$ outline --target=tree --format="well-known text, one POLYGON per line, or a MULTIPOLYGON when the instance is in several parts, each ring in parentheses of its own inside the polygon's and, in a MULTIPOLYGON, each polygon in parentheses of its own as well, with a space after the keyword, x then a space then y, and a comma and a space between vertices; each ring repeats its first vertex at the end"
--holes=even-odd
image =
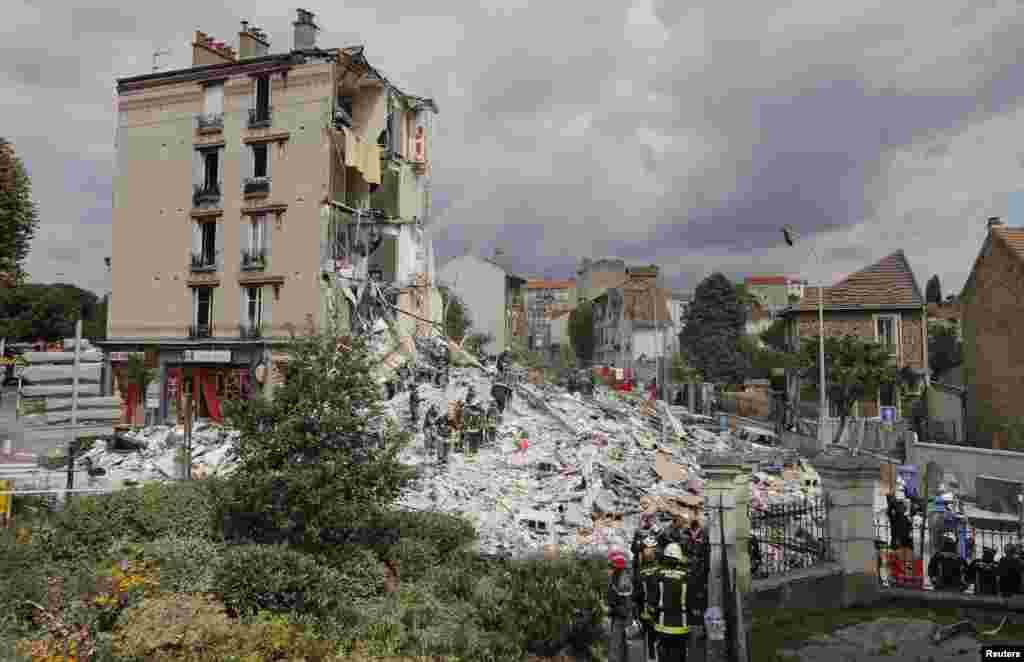
POLYGON ((0 137, 0 239, 0 272, 13 275, 18 283, 22 282, 24 275, 24 262, 28 255, 31 242, 39 225, 38 210, 31 193, 31 182, 23 163, 15 154, 12 144, 0 137))
POLYGON ((64 284, 25 284, 12 288, 0 289, 0 334, 11 340, 34 340, 38 338, 53 340, 73 337, 75 323, 80 317, 83 321, 83 336, 95 340, 94 332, 102 314, 103 331, 105 335, 105 312, 101 307, 95 294, 72 285, 64 284))
POLYGON ((573 347, 570 344, 560 343, 555 367, 559 372, 577 368, 578 364, 577 356, 573 347))
MULTIPOLYGON (((898 386, 907 380, 907 375, 896 368, 889 349, 875 342, 864 340, 856 336, 846 335, 840 338, 826 336, 825 343, 826 388, 828 396, 839 411, 840 425, 832 442, 837 444, 842 435, 854 404, 868 396, 873 397, 884 383, 898 386)), ((797 361, 801 375, 811 385, 819 389, 819 340, 816 336, 803 343, 797 361)))
POLYGON ((485 346, 494 341, 494 337, 492 333, 477 332, 467 335, 463 347, 471 353, 477 356, 481 356, 485 346))
POLYGON ((957 335, 956 329, 948 325, 933 322, 929 324, 928 344, 929 366, 933 374, 939 374, 962 363, 962 344, 957 335))
POLYGON ((746 310, 735 286, 720 273, 714 273, 699 284, 688 312, 686 323, 680 335, 680 346, 692 360, 694 368, 698 369, 708 380, 718 383, 735 384, 741 383, 747 368, 747 362, 740 345, 746 322, 746 310))
POLYGON ((926 303, 942 304, 942 296, 939 276, 936 274, 929 279, 926 285, 926 303))
POLYGON ((571 312, 568 326, 571 343, 576 352, 576 356, 583 362, 592 361, 594 349, 593 309, 591 301, 584 301, 571 312))
POLYGON ((462 299, 450 288, 443 286, 439 287, 442 300, 445 333, 448 337, 457 342, 462 340, 472 326, 472 321, 462 299))
POLYGON ((787 320, 779 318, 772 322, 770 326, 760 333, 760 339, 770 348, 777 351, 783 352, 788 350, 787 343, 787 320))
POLYGON ((703 382, 704 378, 696 368, 693 368, 689 359, 683 352, 677 352, 672 358, 670 370, 670 375, 671 381, 679 383, 703 382))
POLYGON ((357 535, 371 518, 393 502, 413 474, 398 461, 398 454, 410 437, 387 418, 381 403, 384 397, 376 374, 380 362, 371 352, 366 337, 343 337, 338 324, 330 321, 321 332, 314 331, 312 321, 306 336, 293 337, 287 347, 290 359, 286 366, 284 384, 276 387, 272 401, 261 395, 251 400, 238 400, 225 403, 225 420, 241 434, 234 448, 240 463, 229 479, 224 499, 229 538, 261 542, 292 542, 309 550, 326 551, 337 549, 357 535))

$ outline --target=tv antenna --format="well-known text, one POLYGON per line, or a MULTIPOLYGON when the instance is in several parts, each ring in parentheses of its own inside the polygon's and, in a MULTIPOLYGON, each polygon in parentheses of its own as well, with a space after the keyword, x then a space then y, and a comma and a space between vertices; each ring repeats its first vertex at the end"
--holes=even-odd
POLYGON ((158 62, 158 58, 163 55, 167 55, 171 54, 171 50, 166 49, 164 50, 158 50, 153 53, 153 64, 152 71, 156 73, 159 69, 158 62))

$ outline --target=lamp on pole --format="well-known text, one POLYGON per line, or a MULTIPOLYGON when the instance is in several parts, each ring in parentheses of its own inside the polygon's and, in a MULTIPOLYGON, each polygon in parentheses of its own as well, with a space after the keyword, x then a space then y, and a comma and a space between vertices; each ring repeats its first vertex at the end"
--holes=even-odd
MULTIPOLYGON (((823 294, 824 286, 823 282, 819 280, 818 293, 819 350, 819 392, 820 399, 819 406, 819 441, 825 441, 825 420, 827 412, 826 382, 824 340, 823 305, 823 294)), ((787 245, 794 246, 799 237, 795 230, 789 225, 785 225, 782 230, 787 245)), ((811 245, 810 250, 820 268, 821 263, 818 254, 811 245)))

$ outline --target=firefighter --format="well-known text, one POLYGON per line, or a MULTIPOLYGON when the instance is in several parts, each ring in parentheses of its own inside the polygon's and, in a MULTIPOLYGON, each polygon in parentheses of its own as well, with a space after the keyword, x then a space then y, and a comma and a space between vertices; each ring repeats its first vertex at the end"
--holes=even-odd
POLYGON ((685 542, 684 551, 687 557, 688 573, 687 599, 688 615, 688 620, 698 632, 702 630, 703 616, 704 611, 707 607, 708 595, 707 587, 710 564, 710 546, 706 538, 706 534, 698 519, 694 518, 685 532, 685 542))
POLYGON ((438 408, 436 404, 431 404, 425 414, 423 430, 424 430, 424 436, 425 450, 429 453, 434 451, 437 437, 437 420, 439 416, 438 408))
POLYGON ((662 564, 655 573, 657 591, 654 595, 652 609, 657 640, 658 662, 685 662, 689 631, 687 620, 687 594, 688 574, 682 546, 677 543, 670 543, 664 550, 662 564))
POLYGON ((509 348, 507 348, 499 354, 497 361, 496 367, 499 377, 504 377, 504 376, 510 356, 510 352, 509 348))
POLYGON ((943 535, 943 548, 931 557, 928 568, 928 573, 935 590, 958 591, 963 591, 965 587, 964 577, 966 565, 957 552, 955 538, 950 532, 943 535))
POLYGON ((409 402, 411 421, 413 429, 415 430, 418 424, 419 412, 419 408, 421 400, 419 392, 419 385, 414 383, 410 389, 409 398, 409 402))
POLYGON ((657 560, 657 541, 655 537, 649 536, 642 541, 641 566, 636 584, 636 609, 644 636, 646 658, 647 662, 652 662, 657 659, 657 632, 654 627, 654 609, 657 603, 658 591, 658 573, 660 569, 657 560))
POLYGON ((496 441, 497 429, 499 423, 500 415, 498 408, 497 403, 492 400, 488 405, 485 416, 485 444, 492 444, 496 441))
POLYGON ((608 662, 629 662, 626 630, 632 623, 633 609, 632 605, 633 595, 633 589, 630 573, 626 571, 626 560, 625 551, 614 549, 608 554, 609 570, 609 579, 607 597, 610 625, 610 635, 608 647, 608 662))
POLYGON ((1004 596, 1012 596, 1021 592, 1022 584, 1022 574, 1024 574, 1024 563, 1019 555, 1019 548, 1014 544, 1008 544, 1004 549, 1004 554, 998 565, 999 585, 1000 593, 1004 596))
POLYGON ((491 391, 491 395, 497 404, 500 414, 504 412, 509 399, 511 390, 508 385, 500 382, 495 382, 492 386, 491 391))
POLYGON ((436 425, 438 446, 438 462, 443 465, 447 464, 451 443, 451 437, 453 430, 452 422, 448 415, 442 415, 437 418, 436 425))
POLYGON ((477 403, 467 404, 465 411, 465 426, 463 432, 464 438, 468 446, 468 453, 475 454, 478 452, 482 442, 484 427, 484 413, 482 408, 477 403))
POLYGON ((982 559, 972 561, 968 568, 969 581, 975 585, 975 595, 998 595, 998 567, 995 561, 996 549, 984 546, 982 559))
POLYGON ((887 495, 888 507, 888 515, 890 523, 891 535, 891 545, 893 549, 912 548, 912 524, 906 512, 905 503, 900 499, 895 498, 891 495, 887 495))
MULTIPOLYGON (((634 554, 634 558, 641 559, 641 563, 634 564, 633 580, 635 584, 639 584, 641 566, 643 562, 642 555, 645 548, 645 541, 651 537, 657 538, 660 531, 656 523, 656 513, 644 512, 640 517, 639 526, 635 529, 630 551, 634 554)), ((640 605, 636 606, 639 614, 640 605)))

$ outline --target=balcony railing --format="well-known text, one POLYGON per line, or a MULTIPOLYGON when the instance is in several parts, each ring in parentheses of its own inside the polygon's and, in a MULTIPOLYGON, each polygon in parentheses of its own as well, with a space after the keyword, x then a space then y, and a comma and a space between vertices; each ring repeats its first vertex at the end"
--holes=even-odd
POLYGON ((243 250, 241 257, 241 269, 244 271, 256 271, 263 270, 266 265, 266 257, 265 252, 261 250, 257 251, 247 251, 243 250))
POLYGON ((248 112, 248 124, 250 128, 262 128, 270 126, 272 115, 272 107, 268 106, 264 107, 250 108, 248 112))
POLYGON ((201 185, 194 185, 193 202, 193 207, 198 207, 204 204, 218 204, 221 198, 221 192, 219 184, 205 184, 201 185))
POLYGON ((204 113, 196 116, 196 122, 197 130, 201 132, 214 132, 223 130, 223 113, 204 113))
POLYGON ((262 336, 262 330, 261 325, 251 324, 243 324, 239 326, 239 337, 242 339, 260 339, 262 336))
POLYGON ((190 268, 192 272, 196 273, 216 271, 216 261, 214 256, 192 253, 191 255, 190 268))
POLYGON ((269 194, 270 184, 270 177, 249 177, 244 180, 243 190, 245 195, 264 194, 269 194))
POLYGON ((190 325, 188 328, 188 336, 190 339, 205 338, 210 338, 213 334, 213 328, 212 324, 207 324, 203 325, 190 325))

